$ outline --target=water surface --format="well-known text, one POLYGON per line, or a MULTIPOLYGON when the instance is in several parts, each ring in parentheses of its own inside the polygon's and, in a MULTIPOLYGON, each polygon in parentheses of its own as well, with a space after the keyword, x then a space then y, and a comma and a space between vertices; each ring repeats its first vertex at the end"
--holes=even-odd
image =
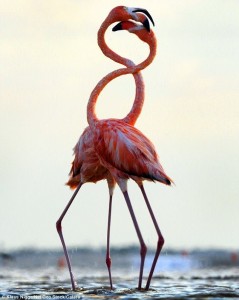
MULTIPOLYGON (((152 280, 150 291, 137 290, 139 266, 139 251, 137 247, 129 247, 124 249, 112 249, 112 273, 114 289, 110 291, 107 270, 105 266, 105 252, 102 248, 97 250, 87 249, 71 249, 70 253, 75 277, 77 282, 77 291, 73 292, 71 288, 68 271, 64 264, 61 251, 46 251, 30 249, 1 254, 0 261, 0 298, 5 299, 117 299, 121 300, 148 299, 234 299, 239 298, 239 264, 238 257, 239 253, 227 251, 193 251, 189 253, 185 252, 168 250, 163 252, 156 267, 155 274, 152 280)), ((145 276, 143 282, 145 284, 153 257, 153 252, 149 251, 145 264, 145 276)))

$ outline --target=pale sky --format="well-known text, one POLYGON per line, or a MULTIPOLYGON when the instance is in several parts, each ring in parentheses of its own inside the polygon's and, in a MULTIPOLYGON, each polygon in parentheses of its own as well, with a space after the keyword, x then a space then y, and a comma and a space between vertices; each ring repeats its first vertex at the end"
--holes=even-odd
MULTIPOLYGON (((72 149, 86 125, 86 106, 91 91, 99 80, 109 72, 120 67, 102 54, 97 45, 97 31, 110 10, 117 5, 136 6, 148 9, 155 21, 154 31, 158 41, 158 51, 156 59, 143 73, 146 89, 145 103, 142 114, 136 125, 154 143, 166 172, 174 179, 176 186, 169 187, 147 182, 145 188, 166 241, 165 247, 184 248, 204 247, 238 248, 239 210, 239 43, 239 0, 140 0, 136 1, 54 0, 0 0, 0 136, 1 140, 0 157, 1 202, 0 219, 0 250, 21 247, 61 247, 59 238, 55 229, 55 223, 73 193, 65 186, 73 157, 72 149)), ((108 202, 108 191, 106 181, 95 184, 85 184, 62 223, 67 246, 106 246, 106 233, 108 202)), ((123 117, 129 110, 133 100, 135 87, 132 77, 126 76, 114 81, 105 89, 99 99, 97 111, 100 118, 123 117)), ((118 187, 114 197, 112 223, 112 245, 137 244, 137 239, 127 207, 118 187)), ((143 60, 148 52, 148 47, 128 32, 114 32, 108 31, 107 36, 108 45, 122 55, 130 58, 137 63, 143 60)), ((156 242, 156 235, 142 196, 134 182, 129 182, 129 192, 146 244, 153 247, 156 242)))

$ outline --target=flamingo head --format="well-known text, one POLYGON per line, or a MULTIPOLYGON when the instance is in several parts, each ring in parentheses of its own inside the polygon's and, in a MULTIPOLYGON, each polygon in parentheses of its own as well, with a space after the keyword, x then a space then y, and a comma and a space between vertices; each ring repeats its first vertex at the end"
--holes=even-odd
POLYGON ((113 8, 107 17, 110 23, 125 21, 131 20, 142 23, 145 28, 149 31, 150 31, 149 19, 151 21, 154 26, 154 22, 153 19, 150 14, 146 9, 131 7, 122 6, 118 6, 114 8, 113 8))

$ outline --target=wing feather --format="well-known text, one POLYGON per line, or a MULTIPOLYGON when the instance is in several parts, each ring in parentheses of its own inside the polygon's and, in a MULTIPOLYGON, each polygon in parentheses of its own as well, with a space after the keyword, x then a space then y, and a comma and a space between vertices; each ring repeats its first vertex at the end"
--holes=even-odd
POLYGON ((155 174, 156 170, 164 172, 162 167, 159 162, 157 154, 153 145, 149 139, 141 132, 134 127, 119 120, 112 120, 99 121, 96 132, 96 142, 95 147, 98 154, 102 159, 118 170, 131 175, 153 179, 157 179, 155 174))

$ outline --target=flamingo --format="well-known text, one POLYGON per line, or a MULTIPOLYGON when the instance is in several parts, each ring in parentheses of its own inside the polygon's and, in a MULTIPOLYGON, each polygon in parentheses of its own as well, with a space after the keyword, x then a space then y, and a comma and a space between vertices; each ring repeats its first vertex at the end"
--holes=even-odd
MULTIPOLYGON (((138 185, 142 193, 156 231, 158 236, 157 247, 146 285, 145 289, 148 290, 158 258, 164 243, 164 239, 161 232, 148 199, 143 184, 143 180, 157 181, 170 186, 173 180, 167 176, 160 162, 155 149, 151 141, 141 132, 130 124, 118 119, 113 119, 99 120, 96 115, 95 108, 99 93, 109 81, 109 78, 115 78, 119 76, 130 72, 130 68, 113 71, 101 80, 93 91, 90 97, 87 108, 87 118, 89 126, 94 134, 94 149, 100 161, 101 165, 105 167, 110 173, 121 189, 130 213, 140 244, 140 253, 141 259, 138 285, 138 289, 141 289, 145 257, 147 251, 147 247, 143 239, 129 196, 127 189, 127 183, 128 179, 133 179, 138 185)), ((136 34, 141 39, 149 44, 151 48, 156 48, 156 41, 153 31, 140 30, 136 29, 135 23, 128 21, 124 21, 115 26, 113 30, 125 29, 136 34)), ((135 72, 143 68, 144 62, 134 67, 135 72)))
MULTIPOLYGON (((70 174, 70 178, 67 183, 72 189, 76 189, 73 195, 56 223, 57 230, 61 240, 71 279, 72 289, 76 290, 76 285, 72 271, 70 261, 65 242, 63 237, 61 224, 64 217, 83 183, 88 182, 96 182, 103 179, 107 179, 110 197, 109 205, 107 237, 107 245, 106 262, 108 269, 111 289, 112 287, 113 289, 110 266, 111 268, 111 261, 109 248, 110 228, 111 212, 113 191, 115 186, 115 181, 106 168, 101 165, 98 158, 95 154, 93 147, 93 136, 90 127, 87 127, 80 138, 74 149, 75 155, 70 174)), ((148 19, 141 14, 136 13, 139 12, 143 12, 149 17, 153 24, 153 20, 149 13, 146 10, 138 8, 128 8, 121 6, 113 9, 103 23, 98 33, 98 43, 103 53, 115 61, 125 65, 126 66, 133 66, 132 62, 118 55, 110 49, 108 47, 105 42, 104 37, 105 32, 108 27, 117 20, 130 18, 141 22, 148 32, 150 29, 148 19)), ((128 123, 134 125, 142 109, 144 97, 144 85, 142 76, 139 72, 133 74, 135 79, 136 87, 136 93, 134 103, 130 112, 123 120, 128 123)), ((145 67, 152 62, 155 55, 155 51, 150 51, 150 54, 147 60, 145 60, 145 67)), ((109 77, 109 81, 114 79, 109 77)), ((133 68, 130 72, 133 73, 133 68)))

